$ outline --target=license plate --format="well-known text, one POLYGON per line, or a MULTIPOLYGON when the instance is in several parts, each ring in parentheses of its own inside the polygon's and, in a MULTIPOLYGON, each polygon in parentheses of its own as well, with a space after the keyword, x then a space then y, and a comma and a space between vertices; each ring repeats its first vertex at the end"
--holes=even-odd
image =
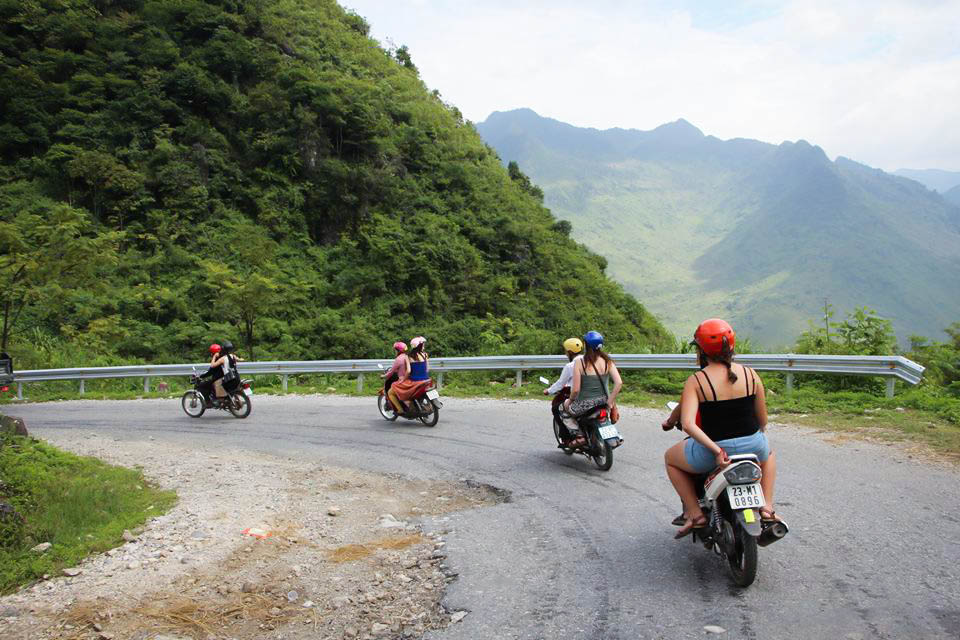
POLYGON ((611 424, 599 428, 599 434, 601 439, 605 440, 611 438, 619 438, 620 434, 615 426, 611 424))
POLYGON ((745 485, 731 485, 726 488, 728 499, 732 509, 757 508, 765 506, 765 502, 762 490, 759 483, 754 483, 745 485))
POLYGON ((435 389, 431 389, 426 392, 426 397, 430 400, 435 400, 439 398, 439 392, 435 389))
POLYGON ((253 393, 252 389, 248 388, 244 388, 243 391, 246 396, 248 396, 248 397, 253 395, 253 393))

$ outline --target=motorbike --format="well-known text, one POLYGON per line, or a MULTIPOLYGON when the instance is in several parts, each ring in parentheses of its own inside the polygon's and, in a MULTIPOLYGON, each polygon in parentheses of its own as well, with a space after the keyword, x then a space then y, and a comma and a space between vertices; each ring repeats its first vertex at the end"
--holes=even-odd
POLYGON ((182 408, 187 415, 193 418, 200 418, 208 408, 228 411, 235 417, 241 419, 250 415, 252 408, 251 398, 253 391, 251 387, 252 381, 248 379, 241 379, 233 391, 229 391, 224 398, 212 397, 208 399, 200 389, 202 383, 201 377, 194 372, 190 377, 190 381, 194 388, 185 392, 181 399, 182 408))
MULTIPOLYGON (((439 417, 439 410, 443 407, 438 390, 433 380, 429 379, 422 382, 416 392, 409 400, 410 410, 406 413, 396 410, 383 387, 379 390, 377 399, 378 409, 382 417, 391 422, 400 417, 410 420, 420 420, 424 425, 432 427, 438 423, 439 417)), ((382 365, 377 365, 382 369, 382 365)))
POLYGON ((13 371, 13 360, 5 353, 0 353, 0 393, 4 393, 9 391, 10 387, 14 380, 13 371))
MULTIPOLYGON (((761 485, 762 471, 757 458, 754 454, 729 455, 730 464, 694 478, 698 498, 708 523, 706 527, 692 530, 692 541, 701 543, 708 551, 712 551, 726 559, 735 584, 745 588, 754 582, 758 568, 758 548, 767 546, 784 537, 790 529, 784 521, 762 521, 759 511, 766 504, 761 485)), ((667 403, 671 410, 676 407, 676 403, 667 403)))
MULTIPOLYGON (((580 454, 592 460, 599 469, 606 471, 612 467, 613 461, 613 450, 624 442, 617 428, 610 420, 608 408, 604 405, 588 411, 579 416, 571 416, 560 410, 561 418, 574 418, 577 424, 577 428, 572 430, 568 424, 567 429, 573 437, 583 435, 586 440, 586 444, 578 447, 569 447, 561 436, 563 426, 553 414, 553 431, 559 448, 567 455, 580 454)), ((543 377, 539 377, 540 382, 548 386, 550 381, 543 377)))

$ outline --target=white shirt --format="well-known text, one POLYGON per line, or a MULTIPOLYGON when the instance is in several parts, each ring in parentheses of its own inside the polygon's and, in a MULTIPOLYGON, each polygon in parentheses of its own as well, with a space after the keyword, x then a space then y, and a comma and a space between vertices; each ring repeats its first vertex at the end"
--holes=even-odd
POLYGON ((548 394, 554 394, 564 387, 568 387, 572 384, 574 360, 565 365, 558 380, 547 389, 548 394))

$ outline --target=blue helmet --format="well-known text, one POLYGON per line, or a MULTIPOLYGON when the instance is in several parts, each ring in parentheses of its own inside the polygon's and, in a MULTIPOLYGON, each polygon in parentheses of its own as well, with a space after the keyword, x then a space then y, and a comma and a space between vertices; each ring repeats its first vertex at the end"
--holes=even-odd
POLYGON ((594 349, 598 349, 603 345, 604 341, 603 335, 596 331, 590 330, 583 336, 583 340, 586 345, 594 349))

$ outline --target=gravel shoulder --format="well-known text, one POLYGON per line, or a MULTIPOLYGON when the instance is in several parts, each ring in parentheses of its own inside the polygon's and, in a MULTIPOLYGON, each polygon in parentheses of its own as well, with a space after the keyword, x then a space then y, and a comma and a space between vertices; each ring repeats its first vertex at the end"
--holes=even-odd
POLYGON ((447 583, 456 577, 446 568, 442 528, 443 514, 492 504, 502 499, 491 488, 463 483, 440 482, 333 467, 242 450, 210 452, 157 441, 122 441, 88 432, 60 433, 48 439, 54 446, 116 464, 141 467, 148 481, 178 491, 179 501, 168 513, 152 519, 121 546, 85 560, 75 577, 54 577, 0 599, 0 638, 46 639, 301 638, 419 637, 428 629, 443 628, 463 615, 445 610, 440 603, 447 583), (425 536, 421 523, 429 518, 431 534, 425 536))

